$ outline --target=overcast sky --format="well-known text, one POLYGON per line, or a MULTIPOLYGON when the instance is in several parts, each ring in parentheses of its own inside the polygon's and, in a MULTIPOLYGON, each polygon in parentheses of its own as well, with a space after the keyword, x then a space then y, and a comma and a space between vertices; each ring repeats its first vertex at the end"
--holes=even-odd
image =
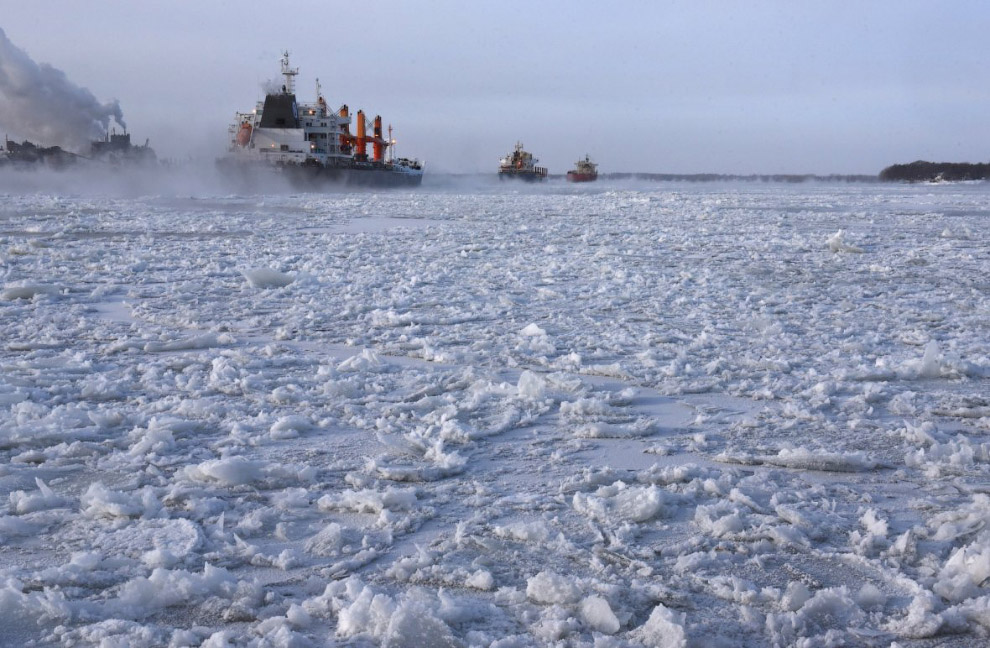
MULTIPOLYGON (((266 1, 0 0, 0 29, 36 62, 51 64, 103 102, 117 99, 134 140, 149 138, 161 157, 221 155, 234 111, 252 109, 264 82, 278 75, 280 50, 288 49, 299 71, 297 95, 311 101, 317 76, 331 106, 343 103, 394 124, 399 154, 424 158, 430 168, 447 171, 495 171, 498 159, 519 139, 554 173, 562 173, 587 152, 604 171, 759 173, 875 173, 888 164, 919 159, 974 162, 990 160, 990 2, 870 1, 840 2, 748 1, 428 1, 331 2, 326 0, 266 1)), ((16 138, 16 129, 0 115, 0 126, 16 138)))

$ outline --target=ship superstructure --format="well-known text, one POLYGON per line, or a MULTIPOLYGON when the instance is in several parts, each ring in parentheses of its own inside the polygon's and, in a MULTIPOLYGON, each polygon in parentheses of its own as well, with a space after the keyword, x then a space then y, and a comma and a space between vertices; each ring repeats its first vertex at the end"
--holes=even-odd
POLYGON ((238 112, 229 130, 229 155, 223 162, 224 167, 239 164, 270 166, 293 173, 293 177, 316 180, 328 179, 354 184, 385 185, 419 185, 422 179, 423 167, 419 160, 389 156, 395 143, 388 126, 388 139, 384 136, 381 116, 374 117, 370 136, 365 113, 359 109, 353 119, 346 103, 335 111, 329 108, 317 78, 316 83, 316 100, 311 103, 299 103, 295 91, 295 79, 299 70, 290 66, 288 51, 284 52, 281 61, 281 73, 285 80, 280 90, 268 93, 251 112, 238 112))
POLYGON ((501 158, 498 172, 500 179, 511 178, 517 178, 529 181, 542 181, 547 177, 548 171, 545 167, 536 166, 538 159, 524 149, 522 142, 517 142, 513 152, 501 158))
POLYGON ((598 175, 597 164, 591 161, 587 154, 583 160, 578 160, 575 164, 575 168, 568 171, 566 177, 569 182, 588 182, 597 180, 598 175))

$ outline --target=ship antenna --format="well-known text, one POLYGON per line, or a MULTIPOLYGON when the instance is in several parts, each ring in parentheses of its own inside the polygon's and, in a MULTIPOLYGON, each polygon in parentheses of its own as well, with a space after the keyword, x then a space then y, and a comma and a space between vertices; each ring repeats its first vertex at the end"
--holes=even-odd
POLYGON ((318 102, 322 95, 320 82, 318 76, 316 79, 316 97, 318 102))
POLYGON ((289 53, 286 49, 283 53, 281 72, 285 77, 286 81, 285 86, 287 93, 294 94, 294 78, 298 73, 298 68, 290 68, 289 63, 289 53))

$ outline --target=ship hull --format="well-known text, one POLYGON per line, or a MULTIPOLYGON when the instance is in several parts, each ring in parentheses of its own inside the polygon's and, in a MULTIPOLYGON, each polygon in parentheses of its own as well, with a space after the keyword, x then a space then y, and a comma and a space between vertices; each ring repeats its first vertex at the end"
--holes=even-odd
POLYGON ((541 173, 525 171, 521 171, 505 172, 501 171, 498 173, 500 180, 504 180, 508 179, 513 180, 520 180, 528 182, 539 182, 546 179, 546 175, 541 173))
POLYGON ((217 163, 218 168, 227 177, 248 188, 255 187, 264 188, 273 181, 285 181, 293 188, 304 191, 331 191, 341 188, 412 188, 422 185, 423 172, 411 172, 397 171, 391 168, 378 166, 358 167, 334 167, 315 165, 280 164, 276 165, 227 159, 220 159, 217 163))
POLYGON ((572 182, 591 182, 597 180, 597 173, 584 173, 569 171, 566 176, 567 181, 572 182))

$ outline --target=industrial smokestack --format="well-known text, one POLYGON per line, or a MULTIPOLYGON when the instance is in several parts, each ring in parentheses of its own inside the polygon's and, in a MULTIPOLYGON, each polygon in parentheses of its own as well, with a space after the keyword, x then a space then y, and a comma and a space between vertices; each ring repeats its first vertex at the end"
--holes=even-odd
POLYGON ((0 28, 0 126, 16 137, 23 137, 44 145, 56 145, 75 150, 88 150, 89 141, 103 138, 113 120, 126 129, 119 103, 115 100, 102 105, 90 91, 71 82, 63 72, 45 63, 38 64, 23 50, 15 46, 0 28))

